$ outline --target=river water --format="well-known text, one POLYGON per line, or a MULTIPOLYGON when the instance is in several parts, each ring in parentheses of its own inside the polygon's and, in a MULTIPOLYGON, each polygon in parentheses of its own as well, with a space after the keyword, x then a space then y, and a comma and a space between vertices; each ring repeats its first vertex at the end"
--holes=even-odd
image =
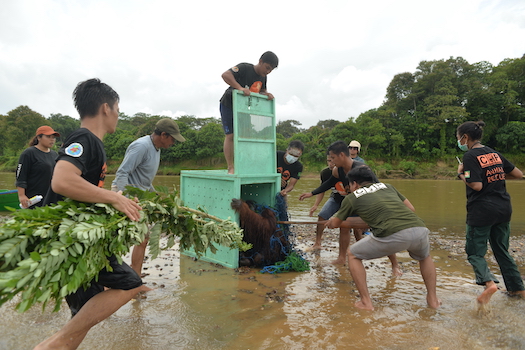
MULTIPOLYGON (((261 274, 254 270, 243 273, 186 257, 175 250, 166 251, 160 258, 145 263, 145 282, 156 289, 144 299, 128 303, 115 314, 92 329, 79 349, 135 350, 166 349, 476 349, 525 349, 525 301, 510 299, 503 293, 494 294, 489 312, 477 313, 475 299, 482 289, 473 283, 473 273, 462 250, 465 214, 465 189, 461 181, 425 180, 385 180, 393 185, 410 200, 431 231, 433 239, 459 243, 455 250, 446 250, 434 245, 432 253, 438 272, 438 296, 444 301, 440 310, 426 308, 425 290, 417 265, 404 253, 398 254, 404 273, 401 277, 391 278, 388 260, 380 259, 366 262, 369 287, 376 308, 374 312, 361 311, 352 307, 358 296, 348 269, 329 264, 337 255, 337 231, 325 233, 324 250, 317 254, 305 254, 311 265, 311 271, 302 273, 261 274)), ((11 302, 0 308, 0 349, 28 349, 60 328, 70 318, 66 303, 58 313, 42 312, 37 306, 22 315, 15 312, 11 302)), ((315 199, 298 202, 298 195, 318 186, 318 178, 302 178, 289 196, 289 210, 292 221, 309 221, 308 210, 315 199)), ((514 236, 525 236, 525 181, 508 181, 508 188, 513 200, 514 212, 512 224, 514 236)), ((295 227, 297 247, 301 249, 312 243, 314 225, 300 225, 295 227)), ((179 178, 174 176, 157 176, 156 185, 178 186, 179 178)), ((13 173, 0 174, 0 188, 12 188, 13 173)))

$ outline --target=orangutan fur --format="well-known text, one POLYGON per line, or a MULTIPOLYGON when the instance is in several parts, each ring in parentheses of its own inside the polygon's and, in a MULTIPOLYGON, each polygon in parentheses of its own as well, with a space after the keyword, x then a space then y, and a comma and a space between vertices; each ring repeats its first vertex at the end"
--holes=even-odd
POLYGON ((282 248, 281 244, 288 249, 289 243, 277 226, 277 220, 273 211, 269 208, 265 208, 260 215, 254 212, 246 202, 240 199, 232 199, 231 206, 239 214, 240 226, 244 231, 244 241, 253 245, 252 249, 245 252, 241 252, 240 263, 241 266, 248 266, 253 265, 260 267, 274 264, 276 262, 284 260, 286 256, 282 253, 282 248), (275 242, 270 245, 270 240, 272 236, 278 237, 282 244, 275 242))

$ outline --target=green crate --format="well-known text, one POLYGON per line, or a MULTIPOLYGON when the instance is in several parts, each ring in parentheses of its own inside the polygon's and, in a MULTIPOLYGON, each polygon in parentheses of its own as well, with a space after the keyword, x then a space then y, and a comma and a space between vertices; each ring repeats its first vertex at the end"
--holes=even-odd
MULTIPOLYGON (((275 206, 275 196, 280 188, 280 174, 260 175, 246 175, 242 176, 227 174, 227 170, 204 170, 202 171, 181 171, 181 198, 186 206, 204 211, 214 216, 239 222, 238 216, 231 207, 231 199, 240 198, 244 200, 252 200, 264 205, 275 206)), ((215 254, 209 251, 200 259, 232 268, 238 268, 239 254, 238 250, 220 246, 215 254)), ((196 256, 193 251, 183 251, 185 255, 196 256)))
MULTIPOLYGON (((181 171, 181 198, 186 206, 197 209, 201 209, 210 214, 223 219, 239 220, 238 216, 231 207, 231 200, 236 197, 245 200, 252 200, 263 205, 275 206, 275 195, 280 190, 281 176, 276 170, 276 141, 275 118, 275 102, 260 94, 253 94, 246 96, 240 91, 235 90, 233 94, 234 142, 234 164, 235 174, 227 174, 227 170, 181 171)), ((225 247, 219 247, 215 255, 208 251, 201 259, 232 268, 238 268, 239 252, 225 247)), ((183 253, 192 256, 196 256, 193 251, 184 251, 183 253)))
POLYGON ((275 113, 275 100, 268 100, 266 96, 258 94, 253 94, 245 97, 241 91, 235 90, 233 94, 234 140, 234 169, 236 175, 253 174, 259 175, 276 173, 276 136, 275 113))

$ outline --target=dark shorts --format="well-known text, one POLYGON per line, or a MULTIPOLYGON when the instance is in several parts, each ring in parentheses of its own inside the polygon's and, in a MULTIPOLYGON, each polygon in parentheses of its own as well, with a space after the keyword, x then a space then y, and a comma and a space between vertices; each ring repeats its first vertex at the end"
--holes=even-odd
POLYGON ((113 270, 110 272, 105 268, 99 272, 98 281, 94 278, 91 282, 91 285, 85 291, 82 287, 72 294, 65 297, 73 316, 77 314, 83 305, 90 299, 97 294, 104 291, 104 287, 114 289, 129 290, 140 287, 143 283, 140 277, 129 265, 124 262, 120 265, 115 256, 107 257, 113 270))
POLYGON ((233 134, 233 111, 231 108, 224 106, 221 102, 220 105, 220 111, 224 132, 226 134, 233 134))
POLYGON ((333 197, 330 197, 325 203, 322 208, 318 215, 320 217, 325 220, 327 220, 335 214, 340 209, 341 205, 341 203, 336 201, 333 197))

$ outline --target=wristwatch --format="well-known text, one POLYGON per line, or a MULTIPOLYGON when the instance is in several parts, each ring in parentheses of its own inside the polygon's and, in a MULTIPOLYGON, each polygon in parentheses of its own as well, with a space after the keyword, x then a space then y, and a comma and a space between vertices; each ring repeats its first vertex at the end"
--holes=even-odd
POLYGON ((464 174, 462 173, 457 173, 457 177, 460 179, 462 178, 460 176, 464 174))

